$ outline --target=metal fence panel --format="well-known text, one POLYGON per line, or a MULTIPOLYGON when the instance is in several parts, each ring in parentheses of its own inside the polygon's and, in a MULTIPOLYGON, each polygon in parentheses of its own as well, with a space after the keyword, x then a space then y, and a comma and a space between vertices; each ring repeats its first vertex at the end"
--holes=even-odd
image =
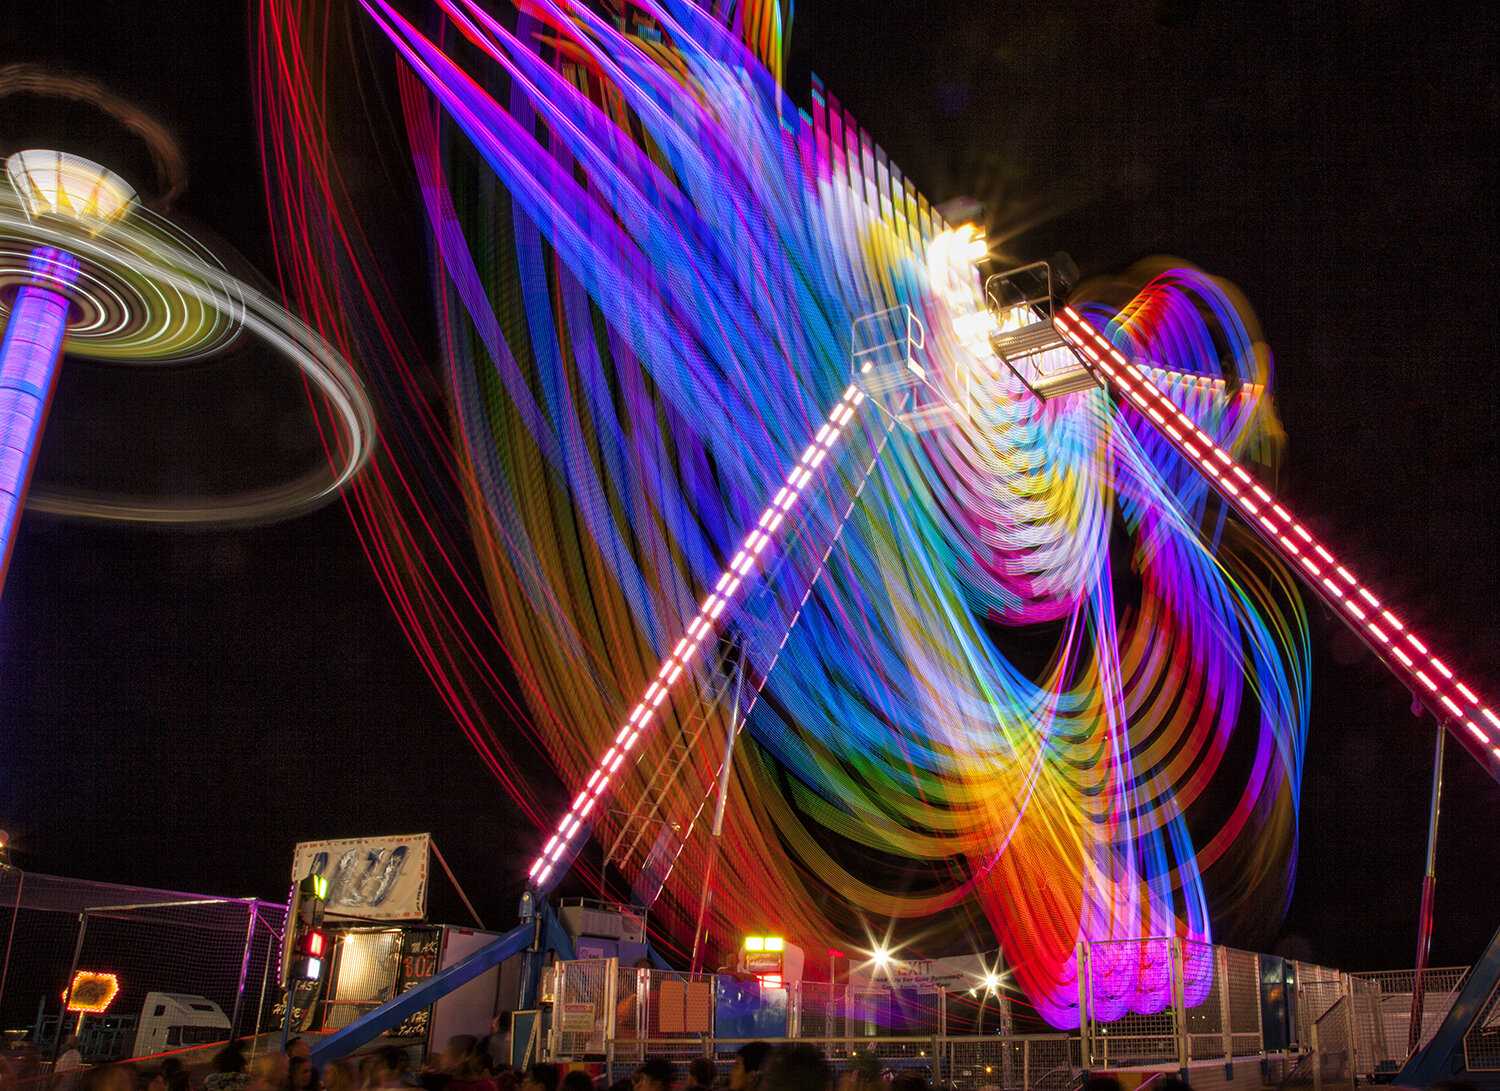
MULTIPOLYGON (((555 970, 551 1048, 553 1057, 575 1057, 588 1054, 604 1054, 606 1041, 616 1030, 617 1008, 616 991, 618 968, 616 959, 561 961, 555 970)), ((630 994, 631 1007, 625 1018, 633 1032, 635 996, 630 994)))
MULTIPOLYGON (((1372 1032, 1385 1046, 1377 1051, 1373 1070, 1377 1072, 1395 1072, 1407 1057, 1412 1019, 1415 970, 1399 970, 1351 975, 1368 989, 1369 1001, 1377 1010, 1378 1031, 1372 1032)), ((1418 1037, 1418 1046, 1424 1046, 1430 1041, 1455 1001, 1467 972, 1465 967, 1429 968, 1423 976, 1420 1031, 1418 1037)))
POLYGON ((1465 1036, 1464 1046, 1467 1069, 1472 1072, 1500 1070, 1500 990, 1496 990, 1484 1006, 1482 1013, 1465 1036))

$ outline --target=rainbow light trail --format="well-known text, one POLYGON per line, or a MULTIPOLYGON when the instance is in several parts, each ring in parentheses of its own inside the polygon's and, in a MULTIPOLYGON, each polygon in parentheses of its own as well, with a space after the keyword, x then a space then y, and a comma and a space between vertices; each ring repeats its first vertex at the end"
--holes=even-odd
POLYGON ((1257 481, 1157 387, 1146 374, 1070 307, 1059 316, 1056 324, 1072 344, 1106 377, 1112 389, 1153 424, 1235 509, 1252 529, 1293 567, 1301 569, 1304 582, 1348 624, 1439 721, 1450 723, 1454 735, 1495 778, 1500 780, 1500 717, 1370 590, 1257 481))
MULTIPOLYGON (((364 361, 391 422, 376 471, 357 486, 350 509, 398 618, 476 751, 541 832, 513 847, 539 886, 554 883, 591 824, 607 842, 622 824, 605 796, 639 796, 686 736, 689 711, 714 687, 708 635, 734 624, 758 689, 735 753, 719 874, 735 877, 737 897, 713 899, 713 936, 771 933, 854 949, 897 930, 934 953, 993 936, 1037 1012, 1059 1028, 1079 1023, 1079 943, 1088 943, 1093 1016, 1160 1011, 1171 1001, 1162 936, 1181 940, 1188 1002, 1211 987, 1210 940, 1279 922, 1293 876, 1312 651, 1296 574, 1258 534, 1282 517, 1249 486, 1257 522, 1242 524, 1151 413, 1256 476, 1276 458, 1271 355, 1238 293, 1192 268, 1131 273, 1141 295, 1121 310, 1081 299, 1075 311, 1122 346, 1122 365, 1070 315, 1067 328, 1122 375, 1140 413, 1094 388, 1039 406, 974 336, 978 278, 941 256, 957 248, 944 223, 820 83, 803 111, 780 88, 784 6, 761 0, 709 10, 683 0, 642 0, 611 16, 576 0, 527 0, 508 24, 470 0, 438 0, 427 23, 402 13, 417 1, 360 0, 362 17, 390 41, 413 170, 426 219, 446 398, 438 405, 424 347, 402 330, 357 183, 339 163, 373 161, 360 135, 326 128, 365 73, 340 36, 287 0, 261 0, 259 93, 269 192, 284 242, 283 271, 310 322, 364 361), (849 332, 856 318, 906 306, 928 331, 923 379, 972 409, 951 427, 895 436, 871 469, 868 415, 828 421, 825 407, 851 409, 849 332), (563 824, 526 769, 527 752, 542 754, 570 790, 563 824), (430 512, 456 495, 473 543, 456 540, 430 512)), ((691 940, 708 848, 692 829, 720 774, 718 745, 688 756, 665 818, 688 833, 651 916, 660 946, 691 940)), ((1303 552, 1334 583, 1345 578, 1309 544, 1303 552)), ((1456 680, 1433 700, 1464 707, 1456 680)))
POLYGON ((529 880, 544 892, 572 860, 574 842, 597 804, 606 799, 614 785, 612 781, 626 756, 659 722, 658 712, 692 660, 714 633, 724 612, 758 568, 763 551, 770 545, 788 516, 794 513, 800 499, 866 395, 851 383, 751 530, 670 654, 602 757, 528 872, 529 880))

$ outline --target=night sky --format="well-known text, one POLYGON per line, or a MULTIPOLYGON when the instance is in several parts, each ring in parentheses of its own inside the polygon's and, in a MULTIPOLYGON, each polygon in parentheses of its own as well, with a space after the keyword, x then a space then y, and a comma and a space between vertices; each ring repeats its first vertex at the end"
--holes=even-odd
MULTIPOLYGON (((1493 700, 1500 699, 1496 333, 1496 11, 1489 5, 1220 3, 912 4, 807 0, 797 6, 788 86, 799 102, 814 70, 931 199, 976 195, 1016 264, 1068 250, 1086 275, 1117 273, 1149 254, 1175 254, 1239 285, 1256 308, 1277 361, 1276 403, 1289 437, 1277 493, 1493 700)), ((509 926, 532 832, 476 759, 397 628, 340 502, 292 522, 246 531, 164 532, 29 515, 23 522, 0 607, 0 824, 12 834, 15 862, 27 870, 233 896, 282 897, 296 840, 430 830, 490 927, 509 926)), ((1313 603, 1314 684, 1297 887, 1277 949, 1353 970, 1410 966, 1413 956, 1436 725, 1412 717, 1410 695, 1313 603)), ((0 59, 44 62, 101 80, 166 123, 186 151, 191 181, 177 208, 274 279, 250 94, 249 15, 235 2, 33 3, 0 23, 0 59)), ((220 372, 154 377, 70 360, 64 369, 35 485, 118 471, 183 489, 250 462, 269 475, 309 454, 291 368, 249 349, 220 372)), ((1451 745, 1439 845, 1434 965, 1471 962, 1500 922, 1500 787, 1451 745)), ((0 152, 47 140, 104 161, 149 191, 152 167, 138 145, 87 110, 15 95, 0 104, 0 152)), ((441 878, 432 883, 435 919, 465 919, 441 878)))

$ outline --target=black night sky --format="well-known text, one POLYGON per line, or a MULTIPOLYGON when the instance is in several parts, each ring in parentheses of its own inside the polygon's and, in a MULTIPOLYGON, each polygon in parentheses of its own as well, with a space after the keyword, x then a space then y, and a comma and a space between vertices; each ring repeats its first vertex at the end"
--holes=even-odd
MULTIPOLYGON (((1496 285, 1497 11, 1490 5, 1346 2, 1021 4, 957 0, 927 4, 808 0, 797 6, 789 87, 799 102, 814 70, 931 199, 977 195, 1017 264, 1068 249, 1086 275, 1117 272, 1149 254, 1175 254, 1239 285, 1256 308, 1277 360, 1276 402, 1289 437, 1278 493, 1493 698, 1500 698, 1500 479, 1496 285)), ((305 518, 257 530, 164 532, 30 515, 23 522, 0 607, 0 825, 12 833, 14 862, 28 870, 224 895, 281 898, 296 840, 429 830, 491 927, 509 926, 532 831, 475 758, 396 626, 340 502, 305 518)), ((1297 887, 1278 949, 1355 971, 1412 965, 1436 725, 1411 716, 1409 694, 1314 604, 1315 675, 1297 887)), ((250 92, 250 12, 232 0, 18 5, 0 24, 0 60, 41 62, 100 80, 162 120, 186 150, 191 182, 177 207, 275 279, 250 92)), ((35 480, 42 488, 93 460, 205 478, 240 458, 296 460, 299 387, 272 360, 258 379, 253 356, 227 377, 177 385, 68 362, 35 480)), ((1439 847, 1434 965, 1472 962, 1500 921, 1500 786, 1450 746, 1439 847)), ((0 108, 0 153, 48 138, 149 182, 152 167, 139 148, 89 111, 15 94, 0 108)), ((465 919, 440 879, 433 884, 436 919, 465 919)))

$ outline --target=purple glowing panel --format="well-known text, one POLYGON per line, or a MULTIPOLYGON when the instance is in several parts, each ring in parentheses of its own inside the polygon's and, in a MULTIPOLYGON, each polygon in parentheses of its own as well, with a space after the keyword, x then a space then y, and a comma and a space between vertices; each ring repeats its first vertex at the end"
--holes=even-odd
POLYGON ((28 283, 17 294, 0 345, 0 587, 7 569, 16 525, 55 378, 65 331, 69 303, 66 292, 76 281, 80 265, 74 257, 52 248, 37 248, 28 259, 28 283))

